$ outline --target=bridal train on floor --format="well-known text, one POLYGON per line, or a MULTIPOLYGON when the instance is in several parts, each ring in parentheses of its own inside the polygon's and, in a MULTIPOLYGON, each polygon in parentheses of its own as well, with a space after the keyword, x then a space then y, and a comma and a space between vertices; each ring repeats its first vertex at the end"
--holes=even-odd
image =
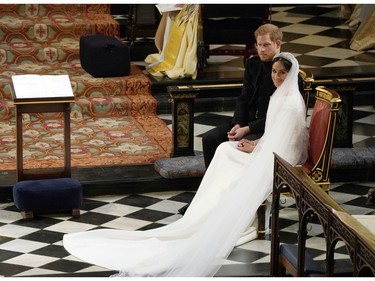
POLYGON ((175 222, 159 228, 143 231, 130 231, 111 229, 101 229, 64 235, 63 244, 67 251, 81 260, 119 272, 119 276, 177 276, 193 277, 214 276, 217 271, 231 252, 250 222, 255 220, 258 208, 270 194, 272 190, 274 151, 293 165, 303 162, 306 157, 307 131, 305 121, 305 106, 302 96, 298 90, 298 72, 299 66, 297 60, 289 53, 278 54, 292 62, 292 67, 283 83, 275 92, 271 98, 267 115, 265 132, 252 153, 245 153, 237 150, 237 142, 225 142, 218 147, 214 157, 203 178, 199 188, 184 216, 175 222))

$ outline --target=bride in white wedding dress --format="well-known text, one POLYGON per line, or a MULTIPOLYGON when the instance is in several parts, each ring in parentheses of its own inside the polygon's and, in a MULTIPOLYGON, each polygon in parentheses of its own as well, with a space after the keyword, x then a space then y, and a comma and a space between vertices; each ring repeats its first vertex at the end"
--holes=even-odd
POLYGON ((281 53, 275 56, 272 68, 272 76, 277 89, 270 99, 264 136, 253 147, 253 142, 225 142, 219 146, 212 161, 203 178, 199 188, 184 216, 174 223, 158 228, 145 231, 131 231, 108 229, 102 229, 63 235, 63 244, 67 251, 84 261, 120 272, 117 276, 148 276, 195 277, 214 276, 232 250, 242 233, 256 216, 257 209, 272 191, 274 151, 293 165, 304 162, 307 154, 308 136, 305 121, 305 105, 298 88, 298 77, 299 63, 291 53, 281 53), (291 67, 288 73, 288 62, 291 67))

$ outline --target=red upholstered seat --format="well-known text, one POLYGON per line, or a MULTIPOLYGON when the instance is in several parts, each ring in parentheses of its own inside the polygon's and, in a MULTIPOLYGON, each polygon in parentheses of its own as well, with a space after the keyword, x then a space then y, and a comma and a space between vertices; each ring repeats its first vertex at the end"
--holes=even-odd
POLYGON ((327 133, 329 126, 330 104, 321 100, 317 100, 314 106, 312 114, 309 128, 309 132, 310 144, 308 152, 308 158, 306 162, 303 166, 303 170, 310 175, 313 168, 320 158, 322 154, 324 146, 326 141, 327 133))
POLYGON ((331 159, 333 142, 334 137, 337 114, 341 100, 337 92, 334 91, 325 87, 320 86, 316 88, 316 99, 311 116, 309 127, 309 143, 308 158, 305 164, 303 164, 303 170, 318 184, 326 191, 328 190, 329 182, 329 171, 331 159))

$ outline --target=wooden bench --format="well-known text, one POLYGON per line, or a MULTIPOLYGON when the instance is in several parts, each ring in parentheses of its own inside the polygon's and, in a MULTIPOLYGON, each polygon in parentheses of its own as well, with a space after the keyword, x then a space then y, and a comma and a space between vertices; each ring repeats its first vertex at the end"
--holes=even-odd
MULTIPOLYGON (((298 264, 292 264, 293 268, 287 271, 292 272, 295 270, 295 276, 306 276, 305 260, 306 250, 307 225, 311 216, 315 216, 322 226, 326 245, 326 261, 325 276, 334 276, 335 268, 335 247, 339 241, 342 241, 345 245, 352 263, 351 276, 375 276, 375 237, 374 230, 370 231, 361 220, 350 215, 309 177, 303 171, 301 167, 294 167, 277 155, 275 155, 274 172, 274 178, 272 198, 271 253, 271 275, 276 276, 280 275, 282 266, 288 266, 283 261, 284 256, 280 257, 279 208, 280 210, 280 195, 286 191, 291 191, 295 199, 298 212, 299 221, 298 238, 297 244, 298 246, 296 260, 298 264)), ((375 219, 375 216, 368 216, 369 219, 375 219)))
POLYGON ((331 167, 330 175, 331 181, 371 181, 375 180, 375 147, 353 147, 351 148, 333 148, 330 169, 331 167))

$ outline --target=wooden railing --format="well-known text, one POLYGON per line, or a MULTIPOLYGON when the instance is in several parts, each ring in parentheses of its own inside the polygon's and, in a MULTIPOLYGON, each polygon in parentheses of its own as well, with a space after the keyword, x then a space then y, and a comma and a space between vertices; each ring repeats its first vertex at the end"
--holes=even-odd
POLYGON ((352 272, 353 276, 375 276, 375 235, 355 218, 349 214, 325 192, 308 176, 304 173, 301 167, 294 167, 277 155, 275 155, 274 170, 274 180, 272 197, 271 240, 271 275, 275 276, 279 276, 279 249, 280 243, 279 222, 280 194, 289 189, 293 193, 298 211, 299 220, 298 251, 298 262, 297 275, 302 277, 305 266, 304 259, 306 249, 305 244, 307 233, 307 226, 309 219, 313 215, 319 220, 322 226, 326 245, 326 276, 333 276, 334 272, 335 250, 338 241, 342 241, 345 245, 352 263, 352 272))

